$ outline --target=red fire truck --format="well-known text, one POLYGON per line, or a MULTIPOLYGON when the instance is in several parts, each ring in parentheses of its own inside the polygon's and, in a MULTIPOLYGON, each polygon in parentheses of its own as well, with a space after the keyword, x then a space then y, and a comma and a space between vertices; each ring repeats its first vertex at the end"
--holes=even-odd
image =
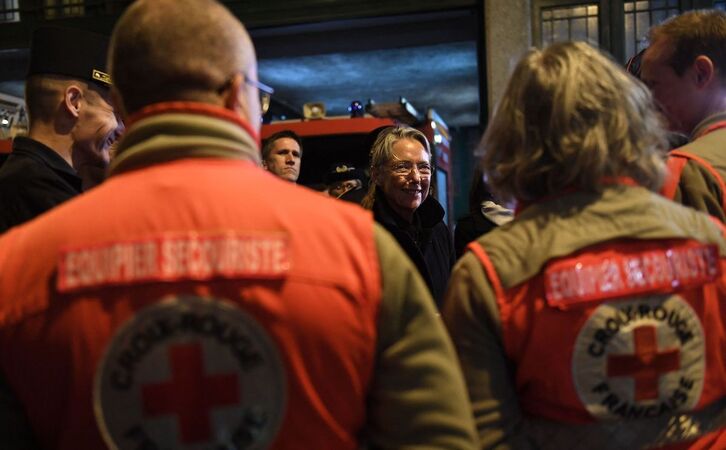
MULTIPOLYGON (((360 117, 342 116, 279 121, 263 125, 261 133, 263 141, 274 133, 284 130, 292 130, 302 138, 304 151, 298 183, 314 187, 322 184, 325 173, 334 163, 346 162, 361 168, 369 168, 370 133, 380 127, 401 123, 413 126, 423 132, 430 142, 436 168, 432 194, 445 207, 447 223, 453 220, 452 199, 450 134, 446 124, 433 109, 429 108, 422 119, 406 99, 401 98, 398 103, 376 104, 369 102, 365 108, 366 114, 360 117)), ((319 105, 305 107, 305 111, 319 111, 324 108, 319 105)))

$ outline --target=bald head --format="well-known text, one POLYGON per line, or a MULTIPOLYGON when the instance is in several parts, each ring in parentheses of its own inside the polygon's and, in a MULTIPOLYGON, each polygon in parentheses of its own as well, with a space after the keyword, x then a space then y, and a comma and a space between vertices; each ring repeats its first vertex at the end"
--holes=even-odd
POLYGON ((120 95, 125 112, 130 114, 150 104, 166 101, 195 101, 223 105, 224 99, 220 96, 236 73, 256 78, 256 59, 250 38, 243 26, 225 7, 213 0, 136 0, 125 12, 115 26, 109 50, 109 66, 115 89, 120 95))

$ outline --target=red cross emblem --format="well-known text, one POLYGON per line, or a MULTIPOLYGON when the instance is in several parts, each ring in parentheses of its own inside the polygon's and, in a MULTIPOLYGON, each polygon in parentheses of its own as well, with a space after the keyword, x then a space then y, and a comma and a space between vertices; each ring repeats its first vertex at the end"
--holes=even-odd
POLYGON ((172 414, 177 416, 182 442, 186 444, 209 441, 212 437, 210 418, 210 411, 216 407, 236 405, 240 402, 240 392, 237 374, 227 374, 205 375, 204 368, 202 347, 199 343, 172 345, 168 350, 171 373, 171 380, 167 382, 150 384, 142 386, 143 409, 145 414, 152 417, 172 414))
POLYGON ((680 369, 680 349, 670 349, 663 352, 658 352, 655 326, 639 326, 633 330, 635 349, 635 353, 627 355, 609 355, 607 363, 607 376, 613 377, 629 376, 635 378, 635 401, 652 400, 658 399, 658 384, 660 375, 680 369))

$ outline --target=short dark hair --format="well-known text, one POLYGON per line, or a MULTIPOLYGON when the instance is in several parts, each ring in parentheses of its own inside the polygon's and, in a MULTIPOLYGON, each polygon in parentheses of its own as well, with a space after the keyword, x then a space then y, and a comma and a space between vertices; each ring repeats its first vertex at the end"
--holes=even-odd
POLYGON ((301 155, 303 150, 302 140, 294 131, 290 130, 282 130, 272 135, 265 140, 262 149, 262 159, 266 160, 270 153, 272 149, 273 143, 282 138, 288 138, 292 139, 297 142, 297 143, 300 148, 301 155))
POLYGON ((57 103, 55 100, 55 91, 47 80, 48 76, 40 75, 31 75, 26 79, 25 88, 25 102, 28 119, 31 124, 37 122, 51 122, 57 107, 57 103))
POLYGON ((726 79, 726 12, 715 10, 698 10, 684 13, 674 17, 651 29, 648 35, 651 41, 663 37, 668 39, 674 48, 670 63, 677 75, 681 76, 700 54, 710 58, 713 62, 721 79, 726 79))
POLYGON ((57 113, 59 104, 62 100, 65 89, 71 85, 75 85, 86 92, 91 90, 95 91, 101 96, 107 95, 108 89, 92 82, 68 76, 51 74, 35 74, 27 77, 25 87, 25 97, 26 111, 31 129, 34 123, 42 122, 49 123, 53 121, 57 113))

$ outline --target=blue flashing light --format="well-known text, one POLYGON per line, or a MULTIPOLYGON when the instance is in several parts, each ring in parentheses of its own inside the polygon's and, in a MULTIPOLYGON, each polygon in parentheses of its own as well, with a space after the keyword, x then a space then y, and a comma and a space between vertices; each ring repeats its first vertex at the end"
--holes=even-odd
POLYGON ((353 100, 348 108, 348 110, 351 118, 363 117, 364 115, 364 109, 363 105, 360 101, 356 100, 353 100))

